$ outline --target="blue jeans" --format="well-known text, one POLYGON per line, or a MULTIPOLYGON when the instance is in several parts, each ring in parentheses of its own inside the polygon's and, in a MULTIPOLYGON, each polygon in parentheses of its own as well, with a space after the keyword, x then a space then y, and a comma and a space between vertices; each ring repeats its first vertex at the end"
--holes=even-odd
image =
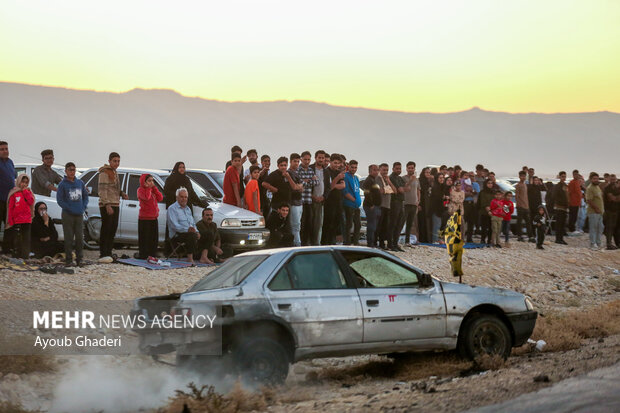
POLYGON ((604 227, 603 222, 603 218, 602 214, 592 213, 588 213, 589 230, 589 234, 590 242, 591 246, 598 245, 600 248, 601 244, 601 239, 604 227))
POLYGON ((432 214, 432 237, 431 242, 434 243, 438 242, 439 238, 439 231, 441 227, 442 221, 442 217, 435 214, 432 214))
POLYGON ((303 205, 292 205, 290 208, 290 220, 293 237, 294 246, 301 246, 300 230, 301 228, 301 220, 303 209, 303 205))
POLYGON ((376 206, 368 207, 364 206, 364 210, 366 215, 367 225, 367 245, 370 247, 376 247, 376 232, 378 223, 381 213, 381 206, 376 206))

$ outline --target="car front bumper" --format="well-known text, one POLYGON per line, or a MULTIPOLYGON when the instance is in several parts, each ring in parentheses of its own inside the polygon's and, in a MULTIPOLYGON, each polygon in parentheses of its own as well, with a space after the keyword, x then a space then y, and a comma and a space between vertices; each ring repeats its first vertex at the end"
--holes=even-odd
POLYGON ((536 321, 538 314, 536 311, 528 311, 524 312, 508 314, 506 314, 511 323, 513 328, 515 341, 514 344, 515 347, 523 345, 531 335, 534 329, 536 321))
POLYGON ((235 250, 246 250, 263 248, 266 244, 270 233, 268 229, 264 228, 219 228, 222 244, 228 245, 235 250))

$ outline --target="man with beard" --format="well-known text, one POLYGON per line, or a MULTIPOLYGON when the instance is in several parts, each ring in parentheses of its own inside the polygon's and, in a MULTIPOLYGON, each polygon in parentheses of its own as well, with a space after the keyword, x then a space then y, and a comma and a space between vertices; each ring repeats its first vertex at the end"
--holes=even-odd
POLYGON ((330 166, 324 172, 324 184, 325 188, 324 197, 325 197, 323 230, 321 245, 331 245, 335 244, 337 232, 343 227, 342 191, 345 187, 344 177, 345 173, 342 157, 338 154, 332 154, 330 158, 330 166))
POLYGON ((410 240, 412 227, 415 221, 419 206, 420 194, 420 185, 415 173, 416 164, 412 161, 409 161, 406 166, 407 171, 407 175, 403 178, 405 183, 404 202, 404 219, 406 223, 405 230, 405 246, 411 246, 410 240))
POLYGON ((398 244, 403 224, 403 208, 405 185, 403 178, 400 175, 402 171, 402 166, 400 162, 393 162, 392 173, 389 178, 395 188, 395 192, 391 195, 390 206, 389 234, 388 243, 388 247, 393 251, 404 251, 398 244))
POLYGON ((260 202, 262 213, 266 220, 269 215, 271 208, 271 203, 272 193, 265 188, 262 184, 270 173, 270 156, 265 154, 261 156, 261 160, 259 176, 258 180, 260 197, 260 202))
POLYGON ((315 151, 315 163, 310 166, 311 170, 313 171, 317 181, 313 188, 311 197, 312 201, 312 218, 311 245, 319 245, 322 237, 322 231, 324 211, 324 194, 325 190, 324 181, 325 161, 326 153, 322 150, 315 151))
POLYGON ((202 212, 202 219, 195 225, 200 235, 197 244, 195 258, 199 260, 200 263, 210 264, 222 262, 223 251, 221 248, 221 238, 217 226, 213 221, 213 210, 210 208, 205 208, 202 212))
MULTIPOLYGON (((253 166, 260 166, 258 162, 258 158, 257 151, 256 149, 251 149, 246 152, 247 159, 250 163, 250 167, 253 166)), ((247 183, 251 180, 251 176, 250 172, 249 167, 244 171, 244 182, 247 186, 247 183)))

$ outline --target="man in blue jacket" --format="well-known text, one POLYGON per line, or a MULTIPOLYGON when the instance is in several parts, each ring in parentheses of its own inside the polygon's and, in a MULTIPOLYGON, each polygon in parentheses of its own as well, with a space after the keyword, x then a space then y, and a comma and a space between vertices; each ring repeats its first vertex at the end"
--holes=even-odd
MULTIPOLYGON (((7 206, 8 192, 15 187, 16 174, 12 160, 9 157, 8 143, 5 141, 0 141, 0 226, 3 222, 6 228, 7 206)), ((11 238, 11 231, 5 229, 2 245, 2 253, 9 254, 12 245, 11 238)))
POLYGON ((72 162, 68 162, 65 166, 65 171, 66 175, 59 185, 57 192, 57 200, 58 204, 62 209, 62 224, 64 233, 65 259, 66 266, 72 266, 72 258, 73 244, 75 240, 76 266, 82 266, 83 250, 83 215, 86 210, 89 198, 87 190, 82 180, 76 178, 76 165, 72 162))
POLYGON ((345 214, 345 228, 343 240, 345 245, 359 245, 360 227, 361 227, 360 212, 361 201, 359 180, 356 174, 358 166, 358 162, 355 160, 351 160, 348 165, 348 169, 345 175, 345 187, 343 190, 343 203, 345 214), (353 225, 353 235, 351 238, 351 228, 353 225))

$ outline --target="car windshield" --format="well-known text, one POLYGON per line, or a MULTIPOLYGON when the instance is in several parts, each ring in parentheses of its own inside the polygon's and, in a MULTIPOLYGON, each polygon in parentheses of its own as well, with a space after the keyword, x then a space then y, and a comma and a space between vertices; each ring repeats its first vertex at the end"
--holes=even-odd
MULTIPOLYGON (((211 195, 201 186, 194 180, 188 176, 192 185, 192 187, 197 196, 201 199, 206 198, 208 202, 219 202, 211 195)), ((171 174, 169 173, 163 173, 159 175, 165 183, 166 178, 171 174)))
POLYGON ((505 192, 509 191, 514 193, 516 191, 514 186, 509 183, 506 181, 496 180, 497 185, 499 186, 501 191, 505 192))
POLYGON ((259 256, 253 255, 242 257, 233 257, 229 259, 217 269, 208 274, 187 290, 187 292, 193 292, 225 288, 236 286, 240 283, 266 259, 268 255, 261 255, 259 256))
POLYGON ((224 186, 224 178, 225 174, 222 172, 209 172, 209 175, 216 181, 220 188, 223 188, 224 186))

